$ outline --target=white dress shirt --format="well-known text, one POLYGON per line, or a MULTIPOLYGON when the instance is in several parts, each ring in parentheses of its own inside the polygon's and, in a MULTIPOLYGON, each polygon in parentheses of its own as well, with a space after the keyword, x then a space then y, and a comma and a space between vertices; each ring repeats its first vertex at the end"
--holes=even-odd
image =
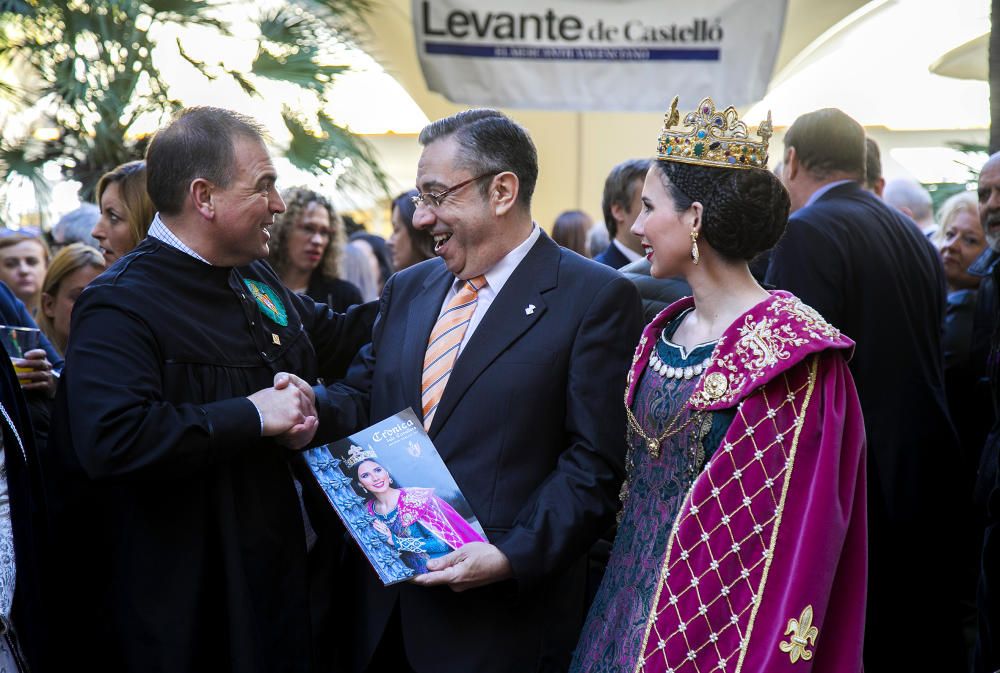
MULTIPOLYGON (((478 292, 478 299, 476 307, 460 346, 458 356, 460 356, 466 345, 485 315, 494 300, 517 267, 521 263, 540 236, 541 231, 537 225, 533 224, 532 230, 525 240, 512 250, 493 267, 484 274, 488 285, 478 292)), ((439 317, 465 281, 456 279, 446 294, 439 312, 439 317)))
POLYGON ((644 257, 640 254, 631 249, 616 239, 612 239, 612 244, 628 259, 630 263, 637 261, 644 257))

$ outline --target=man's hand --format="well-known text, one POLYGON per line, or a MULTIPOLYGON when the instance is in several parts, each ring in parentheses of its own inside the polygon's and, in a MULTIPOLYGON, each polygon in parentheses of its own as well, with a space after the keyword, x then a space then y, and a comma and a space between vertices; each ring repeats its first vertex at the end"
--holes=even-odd
POLYGON ((429 560, 427 564, 429 572, 415 577, 410 582, 423 586, 449 585, 453 591, 459 592, 510 578, 512 574, 510 563, 506 556, 494 545, 482 542, 471 542, 442 557, 429 560))
POLYGON ((277 373, 274 380, 274 387, 258 391, 247 398, 258 408, 263 420, 263 437, 276 437, 280 443, 291 448, 300 448, 292 445, 297 443, 307 436, 300 446, 307 444, 315 433, 318 424, 313 399, 294 382, 299 378, 287 373, 277 373))
POLYGON ((47 353, 42 349, 34 349, 26 352, 24 358, 11 358, 14 366, 32 370, 27 372, 16 372, 23 391, 35 391, 44 393, 51 397, 55 395, 57 385, 56 378, 52 372, 52 365, 47 359, 47 353))
POLYGON ((274 381, 274 388, 279 391, 290 387, 298 389, 300 393, 304 395, 308 403, 307 407, 304 411, 307 420, 278 435, 275 441, 291 450, 298 450, 303 448, 311 442, 318 428, 318 414, 315 408, 315 393, 312 387, 299 377, 289 373, 282 372, 276 375, 274 381))

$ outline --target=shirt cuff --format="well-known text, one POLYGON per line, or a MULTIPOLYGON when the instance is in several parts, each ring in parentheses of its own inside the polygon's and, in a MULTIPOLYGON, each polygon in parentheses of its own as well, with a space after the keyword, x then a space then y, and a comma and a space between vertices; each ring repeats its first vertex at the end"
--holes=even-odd
POLYGON ((248 397, 248 401, 250 401, 253 405, 258 415, 260 426, 260 436, 263 437, 264 435, 264 421, 262 413, 255 403, 248 397))

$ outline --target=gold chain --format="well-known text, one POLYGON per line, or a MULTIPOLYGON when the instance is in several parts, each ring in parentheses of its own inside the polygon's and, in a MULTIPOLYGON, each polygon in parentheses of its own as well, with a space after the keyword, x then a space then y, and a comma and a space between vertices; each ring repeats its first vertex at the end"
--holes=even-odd
POLYGON ((694 412, 682 423, 678 425, 678 421, 690 404, 690 397, 667 424, 666 429, 658 437, 651 437, 644 432, 629 406, 626 398, 626 410, 630 428, 642 438, 650 455, 654 458, 658 458, 660 454, 660 447, 665 440, 681 432, 701 416, 700 412, 694 412))

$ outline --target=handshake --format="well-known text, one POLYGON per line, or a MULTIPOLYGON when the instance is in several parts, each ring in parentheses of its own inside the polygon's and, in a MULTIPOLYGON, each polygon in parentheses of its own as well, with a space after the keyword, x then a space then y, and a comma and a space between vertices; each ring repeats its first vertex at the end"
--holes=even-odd
POLYGON ((298 450, 306 447, 315 435, 318 427, 318 416, 315 405, 315 395, 312 387, 299 377, 289 373, 280 372, 275 375, 273 387, 261 390, 247 397, 257 409, 261 417, 264 437, 274 437, 278 443, 292 450, 298 450))

